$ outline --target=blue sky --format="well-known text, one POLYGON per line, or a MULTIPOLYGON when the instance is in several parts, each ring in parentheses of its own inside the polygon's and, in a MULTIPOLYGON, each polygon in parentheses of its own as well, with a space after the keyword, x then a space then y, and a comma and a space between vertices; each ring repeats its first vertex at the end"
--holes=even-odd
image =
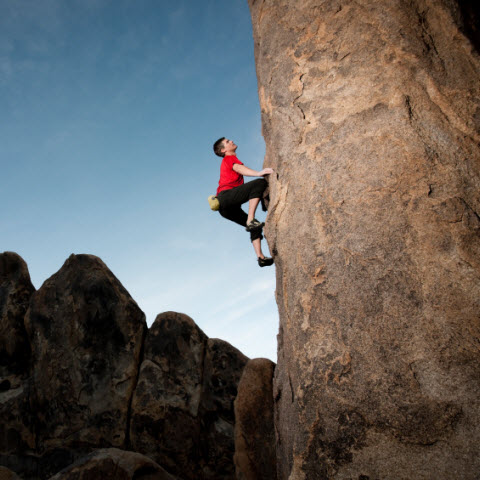
POLYGON ((1 183, 0 251, 16 251, 26 260, 35 288, 57 271, 72 252, 98 255, 120 280, 146 314, 149 326, 161 311, 173 310, 189 314, 209 337, 224 338, 250 357, 266 357, 276 360, 277 309, 274 297, 275 282, 274 267, 259 269, 247 232, 211 211, 205 198, 216 190, 220 160, 212 153, 212 143, 222 135, 234 139, 239 146, 237 154, 246 165, 260 171, 265 151, 261 130, 250 18, 246 0, 217 0, 164 2, 153 0, 0 0, 0 145, 1 183))

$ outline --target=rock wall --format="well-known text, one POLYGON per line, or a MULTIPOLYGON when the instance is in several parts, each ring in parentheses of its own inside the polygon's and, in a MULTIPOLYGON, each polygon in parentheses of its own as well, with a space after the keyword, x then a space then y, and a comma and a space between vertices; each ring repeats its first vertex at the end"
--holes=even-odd
POLYGON ((60 270, 35 291, 26 264, 16 253, 6 252, 0 255, 0 455, 1 476, 12 475, 11 470, 24 480, 44 480, 56 474, 55 479, 105 478, 140 479, 235 479, 234 454, 234 401, 239 380, 248 358, 228 343, 207 337, 190 317, 173 312, 162 313, 148 330, 144 314, 119 281, 100 259, 91 255, 71 255, 60 270))
POLYGON ((21 257, 14 253, 8 252, 0 255, 0 419, 0 454, 7 456, 14 456, 23 451, 35 448, 34 420, 30 406, 30 400, 32 392, 32 386, 29 376, 31 350, 24 324, 24 319, 32 295, 35 290, 31 282, 27 266, 21 257))
POLYGON ((480 74, 478 22, 472 3, 443 0, 322 1, 250 0, 263 131, 267 152, 265 164, 276 171, 270 182, 271 200, 266 232, 271 252, 275 255, 280 326, 278 357, 274 387, 278 474, 280 479, 476 479, 480 470, 480 102, 480 74))
POLYGON ((238 388, 238 392, 235 402, 235 456, 236 476, 237 480, 276 480, 276 455, 273 410, 273 379, 275 364, 266 358, 257 358, 249 361, 245 367, 238 388))
POLYGON ((42 454, 56 449, 69 451, 86 446, 97 445, 121 448, 125 446, 128 404, 133 392, 141 359, 140 354, 147 328, 144 314, 121 284, 99 258, 89 255, 72 255, 58 272, 48 279, 32 297, 25 319, 25 323, 32 348, 32 378, 34 386, 34 396, 32 400, 36 410, 35 422, 37 451, 42 454))
POLYGON ((241 374, 248 359, 236 349, 222 340, 208 338, 190 317, 173 312, 166 312, 157 316, 148 333, 145 345, 145 354, 132 404, 131 443, 133 449, 150 457, 173 473, 192 480, 200 478, 235 478, 232 462, 234 451, 234 413, 233 406, 241 374))

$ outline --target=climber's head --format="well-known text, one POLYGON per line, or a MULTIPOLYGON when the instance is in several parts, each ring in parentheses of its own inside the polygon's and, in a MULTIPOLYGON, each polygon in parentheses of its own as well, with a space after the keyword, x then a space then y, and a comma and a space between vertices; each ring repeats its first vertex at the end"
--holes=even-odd
POLYGON ((237 145, 231 140, 229 140, 224 137, 223 137, 218 140, 215 143, 213 147, 214 151, 217 156, 223 157, 227 155, 234 155, 237 148, 237 145))
POLYGON ((214 153, 218 156, 223 157, 224 155, 225 154, 221 152, 224 147, 223 143, 225 139, 225 137, 222 137, 216 141, 213 146, 214 153))

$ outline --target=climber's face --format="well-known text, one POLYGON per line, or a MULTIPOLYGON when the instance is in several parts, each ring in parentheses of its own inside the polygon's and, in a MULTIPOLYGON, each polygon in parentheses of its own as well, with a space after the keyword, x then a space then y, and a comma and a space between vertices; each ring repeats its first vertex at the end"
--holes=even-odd
POLYGON ((232 140, 226 139, 225 139, 223 143, 224 149, 223 147, 222 152, 224 152, 225 156, 231 155, 235 154, 236 148, 237 150, 237 146, 232 140))

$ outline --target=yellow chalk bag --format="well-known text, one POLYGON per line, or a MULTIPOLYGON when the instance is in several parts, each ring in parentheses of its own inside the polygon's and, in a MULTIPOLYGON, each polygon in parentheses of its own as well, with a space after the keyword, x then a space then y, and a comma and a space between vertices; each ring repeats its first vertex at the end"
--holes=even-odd
POLYGON ((219 201, 217 197, 213 195, 212 195, 208 197, 208 202, 212 211, 218 211, 220 207, 220 205, 219 201))

